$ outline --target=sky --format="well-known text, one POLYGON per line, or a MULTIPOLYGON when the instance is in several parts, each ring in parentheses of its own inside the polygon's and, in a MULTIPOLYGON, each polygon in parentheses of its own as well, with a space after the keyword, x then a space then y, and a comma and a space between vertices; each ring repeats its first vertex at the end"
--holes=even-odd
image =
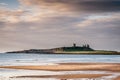
POLYGON ((59 47, 66 46, 72 46, 73 43, 76 43, 79 47, 79 45, 88 44, 94 49, 99 50, 111 50, 120 51, 120 0, 0 0, 0 52, 13 51, 27 49, 43 49, 59 47))

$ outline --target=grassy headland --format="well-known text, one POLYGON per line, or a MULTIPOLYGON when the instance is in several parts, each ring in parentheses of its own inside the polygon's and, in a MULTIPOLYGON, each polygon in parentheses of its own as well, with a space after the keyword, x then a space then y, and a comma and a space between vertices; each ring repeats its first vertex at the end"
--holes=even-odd
POLYGON ((120 55, 120 52, 114 51, 99 50, 95 50, 91 48, 88 44, 86 45, 80 46, 76 46, 76 44, 72 44, 74 45, 71 47, 61 47, 49 49, 32 49, 28 50, 18 51, 6 52, 9 53, 30 53, 45 54, 84 54, 87 55, 85 54, 98 55, 120 55))
POLYGON ((120 55, 120 52, 112 51, 108 51, 100 50, 96 50, 94 51, 56 51, 53 53, 60 54, 87 54, 100 55, 120 55))

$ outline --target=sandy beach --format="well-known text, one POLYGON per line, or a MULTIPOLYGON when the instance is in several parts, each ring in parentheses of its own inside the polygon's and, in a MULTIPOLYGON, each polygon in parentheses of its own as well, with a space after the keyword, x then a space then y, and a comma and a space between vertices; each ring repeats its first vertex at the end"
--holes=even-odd
POLYGON ((40 65, 36 66, 0 66, 0 68, 4 68, 15 69, 19 69, 34 70, 41 70, 56 71, 70 71, 85 70, 89 70, 93 71, 91 70, 103 71, 107 71, 120 72, 120 64, 118 63, 61 63, 57 65, 42 65, 38 66, 40 65))
POLYGON ((120 76, 114 79, 115 80, 120 80, 120 76))
MULTIPOLYGON (((120 73, 120 64, 118 63, 60 63, 57 65, 42 65, 38 66, 40 65, 36 66, 0 66, 0 68, 15 69, 31 70, 38 70, 53 71, 106 71, 111 73, 103 74, 88 74, 90 73, 86 74, 73 74, 57 75, 43 75, 45 76, 41 75, 34 75, 30 76, 32 75, 28 76, 30 75, 19 76, 15 76, 13 77, 20 78, 58 78, 62 80, 63 79, 67 79, 82 78, 90 78, 88 79, 94 78, 98 78, 100 77, 113 75, 112 72, 115 73, 115 72, 120 73)), ((112 80, 120 80, 120 76, 117 76, 117 77, 112 80)))

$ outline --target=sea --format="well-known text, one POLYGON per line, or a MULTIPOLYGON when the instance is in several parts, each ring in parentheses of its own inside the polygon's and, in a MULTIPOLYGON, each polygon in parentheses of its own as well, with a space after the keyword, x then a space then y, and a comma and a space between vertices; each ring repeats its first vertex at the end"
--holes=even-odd
MULTIPOLYGON (((18 54, 11 53, 7 54, 3 53, 0 53, 0 66, 11 66, 28 65, 59 65, 56 63, 72 63, 70 62, 75 63, 120 63, 120 55, 81 55, 75 54, 77 55, 73 54, 69 55, 65 54, 33 54, 35 53, 31 54, 26 54, 22 53, 18 54)), ((0 69, 0 80, 59 80, 61 79, 51 78, 17 78, 13 77, 16 76, 33 75, 57 75, 57 74, 59 75, 64 74, 62 75, 67 74, 88 74, 88 73, 92 74, 96 73, 100 74, 100 73, 102 74, 107 72, 103 71, 61 71, 57 72, 51 71, 35 70, 24 70, 8 69, 0 69)), ((115 74, 111 76, 107 76, 100 78, 102 79, 97 79, 100 80, 113 80, 111 79, 119 75, 120 75, 120 73, 113 73, 115 74)), ((84 79, 68 79, 71 80, 91 80, 93 79, 88 79, 84 78, 86 79, 82 78, 84 79)), ((93 80, 95 80, 94 78, 93 80)))

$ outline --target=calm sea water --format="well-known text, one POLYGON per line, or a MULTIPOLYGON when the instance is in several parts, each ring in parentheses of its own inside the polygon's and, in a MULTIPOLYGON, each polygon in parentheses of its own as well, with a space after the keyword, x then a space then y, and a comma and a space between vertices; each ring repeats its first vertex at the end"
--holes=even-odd
MULTIPOLYGON (((13 65, 52 65, 58 63, 76 62, 81 63, 85 63, 83 62, 89 63, 87 62, 92 63, 97 62, 101 63, 105 62, 103 63, 120 63, 120 55, 72 55, 74 54, 70 55, 66 55, 60 54, 59 55, 53 54, 0 54, 0 66, 13 65)), ((14 76, 35 75, 51 75, 71 73, 98 73, 93 71, 94 72, 89 71, 85 72, 86 71, 81 71, 75 72, 77 71, 69 72, 71 71, 67 72, 58 72, 44 71, 28 70, 23 70, 7 69, 0 69, 0 80, 60 80, 58 79, 44 79, 46 78, 42 79, 27 79, 29 78, 24 79, 8 78, 14 76)), ((108 80, 109 76, 108 78, 102 79, 104 80, 108 80)), ((113 77, 119 74, 114 74, 116 75, 112 76, 113 77)), ((106 73, 104 72, 99 72, 102 73, 106 73)), ((80 80, 79 78, 78 80, 80 80)))
POLYGON ((70 62, 91 62, 91 63, 95 62, 99 62, 102 63, 100 62, 109 63, 120 63, 120 55, 68 55, 58 54, 60 55, 52 54, 0 54, 0 65, 42 65, 47 64, 58 63, 65 62, 63 63, 70 62))

